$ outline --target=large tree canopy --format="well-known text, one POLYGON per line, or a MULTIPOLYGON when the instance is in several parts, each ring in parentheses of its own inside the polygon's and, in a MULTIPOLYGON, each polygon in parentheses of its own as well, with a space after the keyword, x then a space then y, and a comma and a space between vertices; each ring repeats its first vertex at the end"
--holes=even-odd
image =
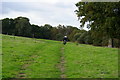
POLYGON ((16 34, 24 36, 30 36, 31 34, 30 35, 31 30, 31 26, 28 18, 24 17, 18 17, 14 19, 15 27, 15 34, 16 34))
POLYGON ((120 2, 79 2, 75 5, 79 8, 76 11, 76 13, 81 23, 82 23, 81 26, 82 28, 85 24, 85 22, 89 22, 89 24, 88 28, 91 28, 92 31, 100 34, 105 34, 110 38, 115 38, 120 39, 120 2))

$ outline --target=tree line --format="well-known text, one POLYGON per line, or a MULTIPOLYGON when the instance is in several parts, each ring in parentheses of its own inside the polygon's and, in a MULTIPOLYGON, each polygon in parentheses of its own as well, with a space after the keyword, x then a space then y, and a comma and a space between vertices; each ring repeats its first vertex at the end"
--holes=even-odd
POLYGON ((85 30, 81 30, 76 27, 70 26, 59 25, 61 24, 57 25, 59 26, 53 27, 52 25, 48 24, 42 25, 44 26, 39 26, 34 24, 30 24, 30 20, 26 17, 18 17, 14 19, 10 18, 7 18, 1 19, 2 23, 2 34, 5 34, 19 36, 27 37, 36 38, 47 39, 54 40, 58 40, 58 41, 62 40, 65 35, 67 35, 69 39, 69 41, 74 41, 74 39, 73 38, 76 33, 81 32, 85 32, 85 30))
MULTIPOLYGON (((2 22, 2 34, 6 34, 11 35, 20 36, 34 38, 46 39, 55 40, 62 41, 63 38, 66 34, 68 37, 69 41, 83 44, 89 44, 97 46, 107 46, 108 44, 108 38, 109 37, 105 36, 104 37, 97 34, 94 34, 93 36, 93 31, 91 30, 87 31, 85 30, 81 30, 76 27, 70 26, 59 25, 55 27, 51 26, 50 24, 46 24, 43 26, 39 26, 34 24, 30 24, 29 19, 25 17, 18 17, 14 19, 10 18, 6 18, 1 20, 2 22), (98 36, 100 37, 97 37, 98 36)), ((118 45, 117 40, 114 42, 116 47, 118 47, 118 45)))

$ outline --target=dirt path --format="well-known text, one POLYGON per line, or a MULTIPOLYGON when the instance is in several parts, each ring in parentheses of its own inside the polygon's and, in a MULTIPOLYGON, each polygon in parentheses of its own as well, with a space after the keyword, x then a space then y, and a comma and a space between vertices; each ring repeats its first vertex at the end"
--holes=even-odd
POLYGON ((24 72, 27 68, 33 61, 31 60, 32 58, 36 58, 38 56, 36 55, 32 55, 31 58, 30 60, 25 60, 25 64, 23 64, 18 75, 17 74, 17 78, 21 78, 22 79, 27 78, 27 76, 24 72))
POLYGON ((25 63, 26 64, 23 64, 18 75, 17 74, 17 78, 26 78, 27 76, 24 72, 29 65, 30 61, 26 60, 25 63))
MULTIPOLYGON (((38 57, 37 55, 32 55, 30 59, 29 60, 25 60, 24 63, 21 68, 19 74, 18 72, 17 78, 23 79, 27 78, 27 76, 25 72, 25 71, 30 65, 31 64, 33 63, 31 62, 35 62, 31 59, 38 57)), ((66 76, 64 72, 65 72, 65 68, 64 63, 65 65, 64 54, 64 47, 62 47, 60 51, 61 55, 60 56, 60 64, 59 62, 58 67, 61 73, 60 76, 60 78, 64 79, 65 77, 66 79, 66 76)))
POLYGON ((61 72, 60 78, 61 77, 62 78, 66 78, 66 75, 64 73, 65 69, 64 64, 65 64, 64 55, 64 48, 65 47, 61 48, 61 55, 59 68, 61 72))

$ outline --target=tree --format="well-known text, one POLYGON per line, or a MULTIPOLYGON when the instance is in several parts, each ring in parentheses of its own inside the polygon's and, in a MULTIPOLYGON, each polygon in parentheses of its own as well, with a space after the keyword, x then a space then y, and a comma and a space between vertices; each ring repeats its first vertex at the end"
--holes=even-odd
POLYGON ((2 19, 2 33, 5 34, 13 34, 14 32, 15 25, 14 24, 14 20, 13 19, 5 18, 6 19, 2 19))
POLYGON ((87 33, 86 31, 86 35, 84 39, 86 44, 93 44, 93 39, 91 35, 91 32, 89 30, 87 33))
POLYGON ((77 41, 79 37, 80 37, 82 33, 76 33, 74 36, 74 40, 77 41))
MULTIPOLYGON (((79 2, 75 5, 79 8, 76 11, 76 13, 79 19, 82 24, 81 27, 84 27, 85 23, 85 22, 89 22, 89 28, 91 28, 91 29, 94 33, 95 35, 95 31, 96 32, 100 34, 104 34, 106 35, 110 38, 111 42, 113 38, 115 38, 120 39, 120 17, 119 19, 120 15, 120 2, 111 2, 113 3, 109 2, 110 3, 102 2, 103 3, 95 2, 79 2)), ((113 47, 113 46, 114 45, 110 46, 113 47)))
POLYGON ((10 19, 8 18, 2 19, 3 25, 3 34, 14 34, 18 36, 30 37, 35 38, 48 39, 57 40, 61 41, 65 35, 68 36, 69 41, 76 41, 77 39, 78 37, 74 35, 78 35, 75 33, 82 33, 86 31, 82 30, 81 30, 76 27, 71 26, 69 25, 70 26, 58 25, 57 27, 53 27, 49 24, 46 24, 42 26, 40 26, 33 24, 31 25, 28 18, 24 17, 18 17, 14 19, 10 19), (74 39, 75 37, 76 39, 74 39))
POLYGON ((54 26, 51 30, 51 39, 53 40, 57 40, 56 34, 58 34, 58 29, 55 27, 54 26))
POLYGON ((70 41, 74 41, 74 36, 75 34, 80 32, 80 30, 79 29, 75 27, 71 27, 71 31, 69 35, 68 36, 68 37, 70 41))
POLYGON ((36 25, 32 24, 31 27, 32 27, 31 34, 33 38, 42 38, 41 29, 38 25, 36 25))
POLYGON ((28 37, 32 36, 30 32, 31 32, 31 25, 28 18, 24 17, 18 17, 14 19, 15 23, 15 34, 18 35, 28 37))
POLYGON ((51 32, 52 26, 48 24, 44 24, 46 25, 40 27, 41 29, 41 33, 43 37, 41 38, 46 39, 51 39, 51 32))
POLYGON ((87 32, 85 32, 81 34, 77 40, 79 43, 85 44, 85 37, 87 36, 87 32))
POLYGON ((56 35, 56 40, 60 41, 63 40, 63 34, 59 33, 57 34, 56 35))

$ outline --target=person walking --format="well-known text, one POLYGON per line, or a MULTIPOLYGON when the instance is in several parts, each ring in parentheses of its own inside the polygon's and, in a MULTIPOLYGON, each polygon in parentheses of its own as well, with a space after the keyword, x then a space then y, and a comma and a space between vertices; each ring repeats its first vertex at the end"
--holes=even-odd
POLYGON ((63 39, 63 44, 65 45, 67 43, 68 39, 67 35, 66 37, 65 35, 63 39))

